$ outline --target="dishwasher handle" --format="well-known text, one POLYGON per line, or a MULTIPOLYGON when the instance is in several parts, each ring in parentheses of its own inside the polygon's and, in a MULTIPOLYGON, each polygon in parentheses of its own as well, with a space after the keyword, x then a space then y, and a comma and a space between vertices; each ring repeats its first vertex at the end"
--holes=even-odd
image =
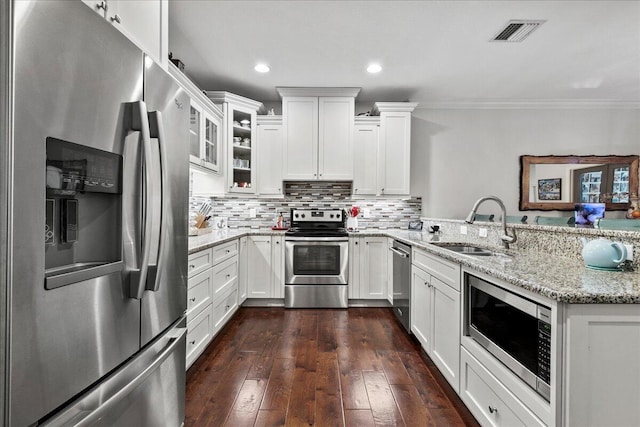
POLYGON ((389 249, 396 254, 403 258, 407 258, 409 257, 409 253, 408 253, 403 250, 396 247, 390 247, 389 249))

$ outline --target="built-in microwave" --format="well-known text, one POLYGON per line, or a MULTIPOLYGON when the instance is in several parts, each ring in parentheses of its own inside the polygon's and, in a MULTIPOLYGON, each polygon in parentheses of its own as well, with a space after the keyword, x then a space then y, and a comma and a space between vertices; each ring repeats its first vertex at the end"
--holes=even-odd
POLYGON ((465 272, 465 334, 478 343, 548 401, 550 400, 551 354, 551 309, 471 274, 465 272))

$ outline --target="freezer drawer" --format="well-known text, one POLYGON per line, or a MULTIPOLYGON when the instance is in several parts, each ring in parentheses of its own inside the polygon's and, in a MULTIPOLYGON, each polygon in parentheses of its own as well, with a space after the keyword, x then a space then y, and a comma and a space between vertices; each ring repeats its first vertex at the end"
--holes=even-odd
POLYGON ((185 353, 186 330, 183 317, 175 326, 143 350, 131 360, 70 404, 54 417, 41 424, 48 427, 59 426, 106 426, 173 427, 183 424, 185 413, 185 353))

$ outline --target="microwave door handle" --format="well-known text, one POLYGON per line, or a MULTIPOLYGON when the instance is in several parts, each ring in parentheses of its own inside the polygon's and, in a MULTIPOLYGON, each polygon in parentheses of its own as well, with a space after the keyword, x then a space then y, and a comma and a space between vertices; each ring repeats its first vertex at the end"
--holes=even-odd
POLYGON ((155 194, 153 198, 159 211, 159 225, 152 230, 152 240, 157 246, 155 265, 150 266, 154 273, 149 275, 145 288, 147 290, 154 291, 158 291, 159 287, 159 282, 155 273, 157 271, 157 265, 164 255, 164 243, 162 236, 164 230, 166 226, 166 219, 165 214, 167 211, 165 192, 166 174, 166 157, 164 151, 165 144, 166 142, 162 117, 162 113, 158 111, 148 112, 149 127, 150 131, 150 138, 157 139, 157 144, 152 144, 153 147, 157 149, 158 157, 158 164, 154 165, 154 169, 159 171, 160 181, 159 185, 154 187, 155 194))
POLYGON ((133 269, 131 273, 129 287, 129 297, 137 299, 142 298, 147 277, 149 262, 151 243, 152 228, 153 224, 149 210, 153 202, 153 192, 154 184, 152 179, 151 150, 150 128, 147 113, 146 104, 142 101, 138 101, 133 103, 131 122, 131 130, 139 132, 142 140, 143 184, 144 193, 142 211, 142 225, 143 233, 142 240, 141 259, 137 269, 133 269))

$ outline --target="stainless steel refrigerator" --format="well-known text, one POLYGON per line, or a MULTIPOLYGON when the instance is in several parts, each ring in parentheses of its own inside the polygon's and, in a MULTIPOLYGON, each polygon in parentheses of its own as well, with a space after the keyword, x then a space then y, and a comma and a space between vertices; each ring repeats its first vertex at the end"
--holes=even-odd
POLYGON ((117 30, 80 1, 47 1, 15 1, 15 54, 14 160, 12 222, 8 371, 9 425, 14 426, 40 425, 179 426, 184 420, 187 248, 188 143, 189 99, 173 79, 117 30))

